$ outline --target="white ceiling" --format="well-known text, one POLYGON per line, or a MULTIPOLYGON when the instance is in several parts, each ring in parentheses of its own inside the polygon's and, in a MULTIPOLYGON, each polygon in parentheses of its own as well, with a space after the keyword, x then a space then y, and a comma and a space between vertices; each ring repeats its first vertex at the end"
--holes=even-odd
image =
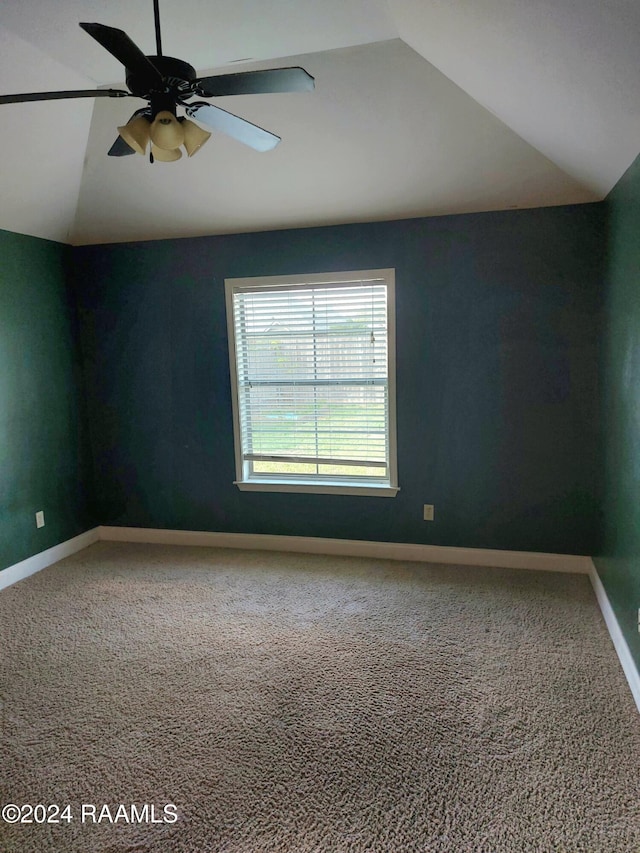
POLYGON ((497 117, 573 177, 602 197, 611 189, 640 151, 640 2, 634 0, 456 0, 388 0, 401 37, 497 117))
MULTIPOLYGON (((215 103, 281 135, 283 141, 273 152, 259 153, 216 133, 195 158, 151 166, 141 155, 112 159, 105 155, 121 125, 142 102, 134 99, 73 100, 0 106, 4 132, 0 134, 0 228, 78 244, 197 235, 593 201, 604 197, 640 151, 640 65, 636 57, 640 25, 640 3, 633 0, 271 0, 160 0, 164 53, 188 60, 200 73, 302 64, 316 79, 316 92, 222 98, 215 103)), ((146 54, 155 53, 152 0, 17 0, 0 5, 0 93, 123 85, 123 72, 117 61, 77 26, 79 21, 95 21, 124 29, 146 54)))

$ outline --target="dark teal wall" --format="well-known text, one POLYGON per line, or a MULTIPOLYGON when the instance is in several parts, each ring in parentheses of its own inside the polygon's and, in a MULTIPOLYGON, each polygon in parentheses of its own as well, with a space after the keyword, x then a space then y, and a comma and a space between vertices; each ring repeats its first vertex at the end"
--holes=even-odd
POLYGON ((217 237, 73 249, 82 333, 100 523, 106 524, 334 537, 589 554, 599 545, 599 430, 596 385, 605 212, 602 204, 217 237), (394 499, 239 492, 234 485, 234 461, 223 278, 383 267, 396 268, 398 413, 400 494, 394 499), (422 504, 435 503, 436 522, 422 522, 422 504))
POLYGON ((607 198, 609 231, 606 284, 604 339, 603 398, 605 447, 604 536, 603 547, 595 562, 621 627, 637 663, 640 668, 640 635, 638 631, 638 609, 640 605, 640 159, 639 157, 607 198))
POLYGON ((69 297, 67 264, 70 250, 60 244, 0 230, 0 570, 82 532, 93 525, 89 513, 89 469, 80 390, 81 385, 75 317, 69 297), (36 529, 35 512, 45 510, 45 528, 36 529))

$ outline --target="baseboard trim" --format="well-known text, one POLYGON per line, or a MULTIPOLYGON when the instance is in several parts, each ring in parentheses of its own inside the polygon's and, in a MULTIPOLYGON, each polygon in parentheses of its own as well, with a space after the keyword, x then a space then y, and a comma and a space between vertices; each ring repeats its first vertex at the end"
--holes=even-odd
POLYGON ((623 634, 612 606, 594 563, 590 560, 591 564, 589 574, 594 591, 610 636, 639 712, 640 712, 640 675, 626 640, 623 634))
POLYGON ((589 557, 572 555, 466 548, 417 544, 278 535, 233 533, 122 527, 100 526, 99 531, 100 540, 155 544, 184 545, 323 554, 327 555, 365 557, 459 565, 527 569, 588 574, 592 563, 589 557))
POLYGON ((0 590, 9 586, 55 563, 64 558, 73 554, 98 541, 100 528, 96 527, 85 532, 0 571, 0 590))
POLYGON ((0 571, 0 590, 9 586, 99 541, 113 541, 137 543, 199 546, 377 558, 454 565, 523 569, 585 574, 589 576, 606 625, 638 709, 640 712, 640 675, 593 561, 587 556, 454 547, 417 544, 260 534, 229 533, 108 526, 99 526, 0 571))

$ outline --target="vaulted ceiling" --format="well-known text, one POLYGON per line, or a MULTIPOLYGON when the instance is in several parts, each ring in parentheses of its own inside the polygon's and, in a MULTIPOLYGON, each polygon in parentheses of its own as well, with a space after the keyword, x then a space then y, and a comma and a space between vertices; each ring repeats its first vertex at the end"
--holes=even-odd
MULTIPOLYGON (((268 0, 160 0, 164 53, 184 59, 204 74, 301 64, 316 80, 315 92, 217 98, 214 103, 282 136, 282 143, 272 152, 259 153, 217 133, 194 158, 152 165, 140 155, 119 158, 105 156, 118 131, 142 101, 113 99, 75 100, 0 105, 0 228, 76 244, 199 235, 595 201, 604 197, 640 152, 640 63, 636 60, 640 31, 640 2, 629 0, 268 0)), ((115 59, 77 26, 81 20, 123 28, 147 55, 156 53, 152 0, 19 0, 0 7, 0 94, 124 85, 124 71, 115 59)))

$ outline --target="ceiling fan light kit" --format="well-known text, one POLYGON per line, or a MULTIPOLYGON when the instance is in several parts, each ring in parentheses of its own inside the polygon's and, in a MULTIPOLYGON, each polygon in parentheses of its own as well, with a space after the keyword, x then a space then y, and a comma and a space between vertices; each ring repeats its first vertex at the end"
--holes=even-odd
POLYGON ((115 144, 109 153, 113 156, 123 156, 123 153, 137 153, 145 156, 150 141, 152 145, 151 153, 155 162, 172 162, 180 158, 179 156, 169 157, 162 156, 161 151, 174 151, 183 145, 189 157, 197 153, 208 140, 213 135, 185 117, 177 117, 169 111, 159 111, 152 123, 149 110, 140 110, 133 115, 127 124, 118 128, 121 143, 126 147, 122 151, 122 145, 115 144))
POLYGON ((170 149, 166 149, 160 148, 153 144, 151 146, 151 155, 154 161, 163 162, 173 162, 181 159, 182 155, 180 148, 170 149))
POLYGON ((184 118, 181 120, 184 131, 184 146, 189 157, 194 156, 208 140, 212 134, 206 131, 193 122, 188 119, 184 118))
POLYGON ((184 142, 184 130, 176 115, 166 110, 157 113, 150 126, 150 138, 155 147, 168 151, 179 149, 184 142))
POLYGON ((150 121, 143 115, 135 116, 124 126, 117 128, 120 136, 134 152, 144 155, 150 139, 150 121))
POLYGON ((187 116, 229 136, 258 151, 272 150, 281 140, 278 136, 214 105, 203 101, 188 103, 192 97, 207 98, 232 95, 313 91, 314 79, 303 68, 295 67, 249 71, 198 78, 196 70, 185 61, 162 55, 158 0, 153 0, 157 55, 146 56, 124 31, 97 23, 80 23, 80 27, 125 66, 126 85, 130 91, 108 89, 26 93, 0 96, 0 104, 59 99, 97 97, 137 97, 147 101, 147 107, 136 111, 126 124, 118 128, 119 136, 108 151, 108 155, 119 157, 135 153, 144 154, 151 142, 151 161, 171 162, 181 158, 183 145, 190 158, 210 139, 211 133, 183 116, 177 116, 177 107, 183 108, 187 116))

